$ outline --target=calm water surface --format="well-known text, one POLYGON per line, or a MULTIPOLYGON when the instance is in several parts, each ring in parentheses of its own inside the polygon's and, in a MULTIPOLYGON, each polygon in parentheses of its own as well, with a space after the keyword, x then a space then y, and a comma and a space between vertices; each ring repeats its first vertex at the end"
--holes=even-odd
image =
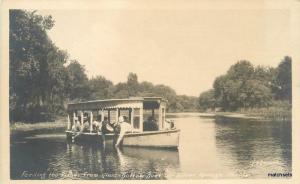
POLYGON ((191 178, 195 179, 208 178, 268 178, 268 173, 272 173, 276 172, 283 173, 292 172, 292 165, 291 122, 262 122, 250 120, 231 118, 223 118, 205 117, 200 114, 192 113, 194 114, 177 114, 169 115, 168 118, 172 119, 176 122, 176 126, 181 129, 180 138, 180 146, 178 150, 167 150, 123 147, 123 149, 113 149, 111 145, 107 145, 105 149, 97 144, 76 144, 67 142, 63 131, 44 134, 33 134, 20 139, 11 138, 11 179, 184 179, 191 178))

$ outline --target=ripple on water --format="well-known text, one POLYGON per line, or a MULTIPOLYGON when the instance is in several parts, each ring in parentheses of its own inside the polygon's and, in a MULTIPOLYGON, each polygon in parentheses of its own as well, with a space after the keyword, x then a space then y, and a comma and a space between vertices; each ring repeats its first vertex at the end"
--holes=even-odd
POLYGON ((178 151, 154 149, 135 148, 125 147, 119 150, 113 149, 112 145, 107 145, 105 150, 98 144, 71 144, 66 141, 65 134, 61 133, 45 134, 32 134, 24 139, 12 140, 11 149, 11 174, 12 179, 29 179, 20 177, 23 171, 34 172, 45 172, 53 175, 45 179, 122 179, 123 176, 129 173, 136 173, 135 179, 149 179, 149 175, 156 176, 150 179, 176 179, 197 178, 241 178, 245 177, 254 178, 267 178, 268 172, 291 172, 292 155, 291 150, 291 127, 290 123, 285 122, 264 122, 262 123, 245 120, 241 123, 239 119, 204 117, 199 116, 199 114, 173 114, 172 118, 176 122, 176 126, 181 129, 180 138, 180 146, 178 151))

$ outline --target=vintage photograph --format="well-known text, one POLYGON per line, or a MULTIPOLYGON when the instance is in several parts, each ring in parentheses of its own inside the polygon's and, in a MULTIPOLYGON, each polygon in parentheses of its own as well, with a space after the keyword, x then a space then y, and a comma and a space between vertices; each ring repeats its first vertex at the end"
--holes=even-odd
POLYGON ((291 50, 291 10, 287 8, 269 8, 268 5, 236 8, 226 8, 197 1, 194 5, 190 2, 170 6, 165 2, 156 6, 136 2, 130 1, 135 6, 126 5, 115 8, 83 9, 25 8, 10 8, 8 12, 9 32, 9 122, 10 136, 9 145, 10 180, 173 180, 196 179, 280 179, 289 180, 293 178, 292 159, 292 68, 294 56, 291 50))

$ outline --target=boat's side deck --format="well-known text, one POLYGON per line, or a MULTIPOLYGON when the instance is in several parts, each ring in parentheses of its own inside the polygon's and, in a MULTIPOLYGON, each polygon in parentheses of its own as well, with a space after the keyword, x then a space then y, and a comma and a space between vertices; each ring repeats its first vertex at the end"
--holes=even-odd
MULTIPOLYGON (((178 129, 174 129, 170 130, 151 131, 143 132, 132 132, 125 134, 123 145, 126 146, 153 147, 160 148, 177 148, 179 143, 179 134, 180 130, 178 129)), ((100 131, 100 133, 96 133, 84 132, 83 133, 70 131, 66 131, 67 137, 68 139, 72 139, 72 141, 83 141, 92 142, 97 141, 102 142, 102 135, 100 131)), ((105 142, 116 141, 118 135, 116 135, 112 133, 105 135, 105 142)))
MULTIPOLYGON (((160 134, 167 133, 180 132, 180 130, 178 129, 169 129, 171 130, 166 130, 152 131, 136 132, 132 132, 126 133, 126 136, 132 136, 149 135, 160 134)), ((102 135, 102 133, 101 132, 97 133, 93 132, 76 132, 68 130, 64 132, 71 134, 75 134, 92 135, 102 135)), ((108 136, 112 136, 116 134, 113 133, 109 133, 104 135, 108 136)))

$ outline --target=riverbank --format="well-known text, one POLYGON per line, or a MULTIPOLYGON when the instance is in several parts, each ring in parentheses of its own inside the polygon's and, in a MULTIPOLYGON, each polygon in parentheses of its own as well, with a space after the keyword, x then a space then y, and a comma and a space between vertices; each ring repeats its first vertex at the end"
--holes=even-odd
POLYGON ((246 109, 248 110, 243 109, 238 111, 232 112, 218 112, 212 113, 216 116, 220 116, 233 118, 252 119, 262 120, 279 121, 291 121, 292 117, 292 113, 290 109, 286 109, 270 108, 261 108, 257 109, 246 109))
POLYGON ((182 116, 197 116, 209 118, 220 117, 236 118, 245 119, 256 119, 261 120, 264 118, 257 116, 251 116, 249 115, 236 112, 183 112, 179 113, 168 113, 168 115, 172 116, 178 114, 176 115, 180 114, 182 116))
POLYGON ((248 110, 242 109, 238 111, 228 112, 219 111, 217 112, 212 111, 204 112, 190 112, 172 113, 168 113, 168 115, 174 115, 179 114, 185 116, 193 116, 210 117, 208 118, 217 117, 237 118, 242 119, 249 119, 267 121, 291 121, 292 117, 291 110, 287 109, 269 108, 261 108, 257 109, 246 109, 248 110))
POLYGON ((248 119, 256 119, 260 120, 265 119, 259 116, 247 114, 236 112, 217 112, 213 114, 216 116, 226 117, 233 118, 248 119))
POLYGON ((20 133, 30 132, 37 131, 41 131, 48 130, 46 131, 60 130, 66 128, 67 125, 66 122, 65 118, 59 118, 53 122, 47 122, 29 123, 15 122, 10 125, 10 130, 11 134, 20 133))

